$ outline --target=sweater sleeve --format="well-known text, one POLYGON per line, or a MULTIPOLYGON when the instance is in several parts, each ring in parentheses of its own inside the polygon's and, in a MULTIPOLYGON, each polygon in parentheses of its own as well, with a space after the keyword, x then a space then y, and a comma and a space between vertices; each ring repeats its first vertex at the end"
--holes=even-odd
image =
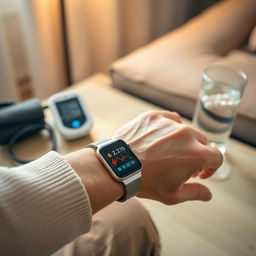
POLYGON ((38 159, 28 164, 22 166, 11 168, 6 168, 0 167, 0 255, 38 255, 49 255, 73 240, 80 235, 89 231, 91 224, 92 213, 88 195, 79 177, 67 162, 57 152, 51 152, 38 159))

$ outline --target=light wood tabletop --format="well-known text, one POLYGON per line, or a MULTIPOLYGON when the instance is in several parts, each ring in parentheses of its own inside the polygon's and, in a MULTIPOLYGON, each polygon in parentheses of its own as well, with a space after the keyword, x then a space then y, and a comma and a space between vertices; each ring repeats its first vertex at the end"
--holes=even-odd
MULTIPOLYGON (((205 256, 234 255, 244 256, 249 255, 256 255, 256 149, 230 138, 227 151, 226 160, 233 170, 230 178, 224 181, 208 180, 201 181, 213 191, 213 198, 209 203, 199 202, 189 202, 173 206, 167 206, 155 201, 141 199, 142 203, 148 208, 159 230, 163 248, 162 255, 167 256, 172 255, 185 256, 200 255, 205 256)), ((58 133, 58 151, 62 154, 81 148, 86 144, 92 141, 111 136, 116 129, 139 114, 147 110, 160 108, 117 90, 111 87, 111 81, 106 75, 98 74, 69 88, 82 94, 93 116, 94 124, 90 134, 84 138, 73 141, 65 141, 58 133)), ((19 143, 15 148, 15 152, 18 156, 26 158, 34 158, 48 150, 49 144, 44 133, 19 143)), ((0 147, 0 165, 13 165, 6 153, 6 148, 0 147)), ((45 110, 47 121, 54 126, 54 121, 49 110, 45 110)), ((189 124, 188 120, 183 121, 189 124)))

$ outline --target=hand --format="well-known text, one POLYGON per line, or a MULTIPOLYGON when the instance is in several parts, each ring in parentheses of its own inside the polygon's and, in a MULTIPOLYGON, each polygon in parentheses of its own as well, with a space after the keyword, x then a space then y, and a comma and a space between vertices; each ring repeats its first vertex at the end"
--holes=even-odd
POLYGON ((199 183, 186 183, 193 176, 198 176, 203 179, 211 176, 222 163, 223 159, 222 155, 218 149, 207 146, 207 139, 201 133, 186 125, 182 124, 179 115, 173 112, 165 111, 152 111, 142 114, 116 131, 113 137, 123 139, 130 144, 135 152, 143 163, 142 178, 142 186, 140 194, 137 196, 157 200, 169 205, 175 204, 189 200, 201 200, 206 201, 210 200, 212 196, 210 190, 205 186, 199 183))

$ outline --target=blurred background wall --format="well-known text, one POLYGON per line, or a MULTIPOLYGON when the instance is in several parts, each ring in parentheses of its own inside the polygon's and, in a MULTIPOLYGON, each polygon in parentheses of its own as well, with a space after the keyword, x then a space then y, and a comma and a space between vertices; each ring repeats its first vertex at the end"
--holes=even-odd
POLYGON ((67 82, 65 53, 63 43, 63 21, 61 14, 61 4, 65 4, 65 12, 66 30, 68 38, 68 49, 72 82, 77 82, 97 72, 107 72, 111 63, 116 59, 121 57, 179 26, 187 20, 215 1, 183 0, 68 0, 0 0, 0 101, 21 100, 34 96, 42 99, 66 87, 71 82, 67 82))

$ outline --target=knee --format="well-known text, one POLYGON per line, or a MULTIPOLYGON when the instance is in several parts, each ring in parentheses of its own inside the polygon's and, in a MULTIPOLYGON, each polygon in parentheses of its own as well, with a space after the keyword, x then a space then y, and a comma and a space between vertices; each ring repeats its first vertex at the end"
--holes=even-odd
POLYGON ((139 201, 138 199, 133 198, 124 203, 118 203, 116 202, 106 208, 94 216, 92 228, 91 232, 95 234, 94 238, 97 237, 96 241, 102 245, 102 248, 106 248, 117 251, 119 255, 158 255, 160 250, 160 240, 158 232, 149 213, 139 201), (154 250, 155 254, 151 254, 154 250))

